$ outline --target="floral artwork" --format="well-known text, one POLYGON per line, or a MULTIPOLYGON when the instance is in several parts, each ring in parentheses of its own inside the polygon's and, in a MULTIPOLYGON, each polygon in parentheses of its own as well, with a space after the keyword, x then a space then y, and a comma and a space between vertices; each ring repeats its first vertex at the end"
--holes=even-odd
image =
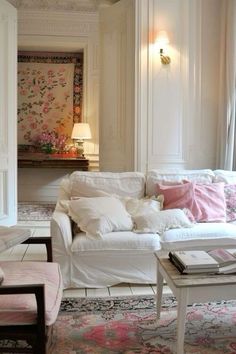
POLYGON ((20 62, 18 65, 18 144, 33 144, 36 137, 44 132, 53 131, 60 135, 70 137, 73 125, 73 97, 74 63, 67 64, 63 63, 59 64, 47 63, 24 63, 20 62))

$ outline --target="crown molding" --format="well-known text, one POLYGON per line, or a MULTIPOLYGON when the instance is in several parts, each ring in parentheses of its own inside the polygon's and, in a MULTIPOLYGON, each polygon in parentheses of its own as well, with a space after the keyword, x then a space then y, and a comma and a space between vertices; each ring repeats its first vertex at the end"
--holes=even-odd
POLYGON ((98 13, 81 13, 69 12, 65 13, 48 11, 48 12, 43 11, 20 10, 18 13, 18 33, 21 35, 40 35, 75 36, 73 37, 82 36, 87 37, 92 33, 96 33, 98 30, 98 13))
POLYGON ((60 11, 90 12, 97 12, 100 7, 104 7, 109 6, 118 0, 7 0, 14 6, 19 10, 29 10, 60 11))

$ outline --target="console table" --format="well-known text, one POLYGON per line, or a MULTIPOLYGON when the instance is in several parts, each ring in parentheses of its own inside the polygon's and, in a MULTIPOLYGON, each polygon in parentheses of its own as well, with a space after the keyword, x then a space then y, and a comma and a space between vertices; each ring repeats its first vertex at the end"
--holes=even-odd
POLYGON ((88 171, 89 164, 89 160, 85 158, 81 157, 63 157, 49 154, 39 153, 23 152, 25 153, 18 152, 18 168, 53 168, 64 169, 64 168, 77 170, 84 171, 88 171))

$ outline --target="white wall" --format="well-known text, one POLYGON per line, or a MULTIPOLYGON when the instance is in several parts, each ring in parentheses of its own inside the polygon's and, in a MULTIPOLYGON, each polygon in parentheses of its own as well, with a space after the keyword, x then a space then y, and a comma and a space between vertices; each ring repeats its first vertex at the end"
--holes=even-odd
POLYGON ((219 57, 220 0, 149 0, 149 6, 149 59, 149 66, 147 71, 149 86, 148 90, 149 94, 147 105, 148 118, 147 161, 146 168, 216 168, 216 131, 218 107, 219 57), (171 65, 161 65, 158 53, 153 50, 153 45, 157 31, 163 29, 168 30, 170 43, 168 50, 171 60, 171 65))
POLYGON ((216 168, 216 130, 218 110, 219 52, 220 10, 221 0, 135 0, 135 12, 130 5, 127 11, 129 2, 124 0, 105 11, 102 18, 102 37, 101 61, 106 64, 101 67, 104 72, 101 77, 102 82, 100 94, 102 131, 100 137, 101 153, 100 157, 101 167, 106 170, 117 171, 127 170, 127 166, 134 166, 135 170, 145 171, 154 168, 216 168), (158 30, 165 30, 169 33, 170 43, 167 50, 171 60, 170 65, 163 65, 160 60, 160 55, 155 45, 158 30), (135 51, 130 50, 127 58, 128 50, 122 51, 119 40, 120 36, 128 49, 132 47, 134 39, 129 35, 132 31, 128 28, 126 15, 113 21, 115 9, 119 15, 122 11, 128 15, 129 24, 135 23, 135 51), (120 153, 121 147, 129 145, 123 136, 123 146, 119 140, 121 136, 120 127, 124 127, 130 140, 130 146, 134 145, 134 151, 123 148, 123 154, 120 153), (126 109, 130 106, 134 114, 130 117, 125 113, 124 104, 126 109), (128 103, 124 100, 122 93, 127 90, 128 103), (109 61, 113 54, 119 59, 109 61), (135 67, 135 84, 132 73, 135 67), (134 118, 134 124, 128 125, 128 118, 130 123, 134 118), (104 46, 104 38, 108 39, 104 46), (127 72, 127 67, 133 68, 127 72), (119 77, 121 83, 117 82, 119 77))
MULTIPOLYGON (((134 152, 130 151, 131 156, 127 156, 127 162, 133 160, 135 169, 143 171, 153 168, 216 168, 216 129, 218 110, 219 53, 220 7, 222 0, 137 0, 135 14, 136 48, 134 62, 136 70, 136 80, 133 88, 135 95, 134 109, 135 113, 135 123, 133 128, 135 136, 132 141, 135 145, 134 152), (152 49, 156 34, 159 29, 168 30, 170 37, 169 54, 172 60, 170 66, 163 66, 160 62, 159 54, 152 49)), ((35 12, 25 11, 19 14, 19 44, 22 49, 34 46, 37 50, 46 46, 50 47, 71 49, 83 47, 85 55, 85 120, 91 124, 93 137, 93 141, 87 145, 87 151, 98 158, 98 95, 99 91, 98 78, 98 15, 94 14, 35 12)), ((20 199, 28 200, 41 199, 54 198, 61 175, 53 177, 45 173, 40 178, 35 174, 35 182, 32 182, 32 188, 28 189, 25 183, 30 173, 22 170, 19 175, 19 183, 20 199), (38 189, 36 194, 31 191, 38 189)))

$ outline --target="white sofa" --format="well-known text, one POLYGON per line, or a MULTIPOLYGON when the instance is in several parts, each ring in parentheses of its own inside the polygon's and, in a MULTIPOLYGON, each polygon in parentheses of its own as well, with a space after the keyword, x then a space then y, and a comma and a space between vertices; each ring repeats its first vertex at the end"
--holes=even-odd
POLYGON ((60 189, 57 205, 51 221, 51 230, 53 254, 53 260, 60 264, 65 288, 78 287, 88 287, 97 288, 111 286, 122 282, 135 283, 156 283, 156 266, 154 251, 160 250, 187 249, 208 249, 216 247, 236 247, 236 225, 232 223, 199 223, 190 228, 171 229, 160 235, 151 233, 139 234, 129 231, 119 231, 106 234, 100 239, 91 239, 81 232, 73 236, 70 218, 61 206, 62 201, 69 200, 73 197, 95 197, 100 195, 100 191, 125 197, 141 198, 154 195, 156 191, 156 184, 163 182, 179 182, 183 180, 195 181, 199 183, 212 183, 222 181, 226 183, 236 183, 236 172, 218 170, 214 171, 207 169, 204 170, 171 170, 167 171, 157 170, 148 171, 147 175, 136 172, 113 173, 107 172, 75 172, 62 182, 60 189))

